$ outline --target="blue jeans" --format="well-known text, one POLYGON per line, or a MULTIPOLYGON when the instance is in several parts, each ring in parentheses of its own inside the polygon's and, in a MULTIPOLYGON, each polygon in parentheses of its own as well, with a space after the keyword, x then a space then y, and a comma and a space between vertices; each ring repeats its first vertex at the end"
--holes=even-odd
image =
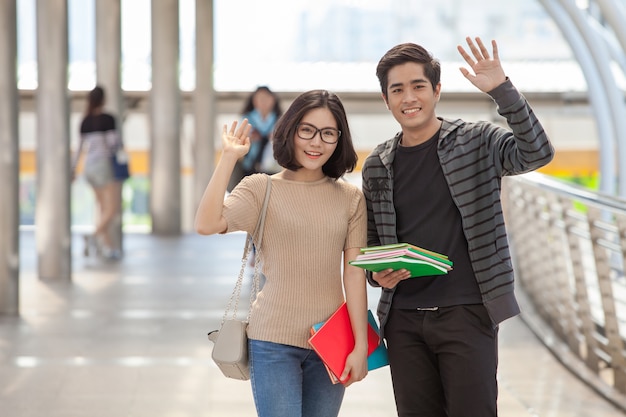
POLYGON ((345 387, 341 384, 332 384, 325 366, 313 350, 281 344, 256 340, 249 340, 249 355, 251 382, 256 409, 259 417, 336 417, 339 412, 344 395, 345 387))

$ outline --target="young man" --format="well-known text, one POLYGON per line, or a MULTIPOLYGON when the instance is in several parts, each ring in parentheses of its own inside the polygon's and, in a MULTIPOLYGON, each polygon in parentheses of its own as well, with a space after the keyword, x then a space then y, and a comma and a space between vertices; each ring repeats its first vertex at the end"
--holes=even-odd
POLYGON ((371 284, 382 288, 378 311, 382 331, 387 343, 398 416, 457 417, 488 417, 497 415, 497 398, 498 324, 520 312, 514 295, 513 272, 500 200, 501 178, 533 170, 550 163, 554 150, 540 123, 524 98, 514 87, 502 69, 494 40, 492 56, 479 38, 466 38, 471 54, 459 46, 458 50, 471 69, 461 68, 462 74, 478 89, 492 97, 511 130, 486 122, 473 123, 437 117, 435 110, 441 91, 439 62, 421 46, 409 43, 397 45, 382 57, 376 69, 384 102, 400 125, 401 132, 375 148, 365 161, 362 172, 368 215, 368 246, 405 242, 448 255, 455 267, 448 275, 412 278, 406 270, 384 271, 367 276, 371 284))

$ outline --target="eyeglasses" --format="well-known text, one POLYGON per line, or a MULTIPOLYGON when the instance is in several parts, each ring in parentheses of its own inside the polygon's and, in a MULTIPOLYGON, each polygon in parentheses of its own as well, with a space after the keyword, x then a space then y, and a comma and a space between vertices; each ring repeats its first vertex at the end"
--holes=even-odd
POLYGON ((327 127, 319 129, 316 127, 308 123, 300 123, 297 127, 297 134, 299 138, 306 140, 312 140, 319 131, 320 137, 323 142, 328 144, 332 144, 336 143, 341 135, 341 131, 335 128, 327 127))

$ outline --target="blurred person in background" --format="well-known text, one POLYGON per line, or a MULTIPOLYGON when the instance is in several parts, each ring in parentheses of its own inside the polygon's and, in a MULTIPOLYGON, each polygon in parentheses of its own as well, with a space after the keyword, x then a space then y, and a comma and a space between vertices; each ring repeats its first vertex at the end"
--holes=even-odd
POLYGON ((79 146, 72 161, 71 174, 72 182, 76 177, 76 170, 81 154, 85 153, 83 165, 83 176, 94 192, 97 204, 97 220, 94 232, 84 237, 85 242, 84 255, 100 254, 106 259, 114 260, 122 257, 119 249, 114 247, 110 230, 110 226, 118 211, 120 204, 119 181, 115 179, 112 163, 112 155, 123 146, 119 132, 116 127, 115 117, 104 111, 105 97, 105 91, 101 86, 97 86, 88 93, 87 109, 80 125, 80 137, 79 146))
POLYGON ((247 98, 241 113, 243 119, 247 119, 252 128, 250 136, 251 142, 250 151, 239 161, 233 173, 228 189, 230 192, 244 176, 261 172, 272 174, 280 171, 281 167, 277 163, 273 155, 272 138, 274 126, 282 114, 282 110, 278 96, 266 86, 259 86, 247 98))

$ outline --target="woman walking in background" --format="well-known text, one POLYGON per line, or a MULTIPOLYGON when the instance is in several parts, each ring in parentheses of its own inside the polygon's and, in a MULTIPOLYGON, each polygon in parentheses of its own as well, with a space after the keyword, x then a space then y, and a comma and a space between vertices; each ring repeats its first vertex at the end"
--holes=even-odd
POLYGON ((75 179, 76 168, 82 152, 85 151, 83 174, 87 182, 93 190, 97 201, 98 213, 97 222, 93 234, 85 236, 85 255, 87 256, 93 251, 101 253, 105 259, 119 259, 121 256, 120 249, 114 248, 109 229, 112 222, 117 213, 120 203, 118 181, 114 178, 111 157, 122 145, 122 141, 116 126, 115 118, 110 114, 104 112, 105 94, 103 87, 97 86, 88 94, 88 103, 85 115, 80 126, 80 138, 79 147, 73 160, 71 178, 75 179))

